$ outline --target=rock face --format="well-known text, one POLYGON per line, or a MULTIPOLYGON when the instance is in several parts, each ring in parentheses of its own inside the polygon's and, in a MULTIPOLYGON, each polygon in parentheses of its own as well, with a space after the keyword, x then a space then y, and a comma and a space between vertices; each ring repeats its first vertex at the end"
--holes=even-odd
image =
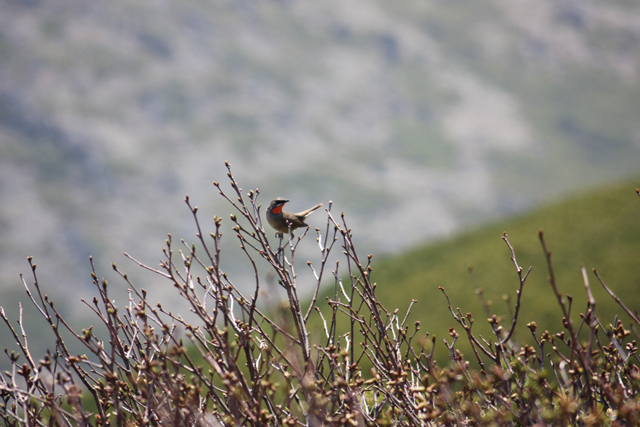
MULTIPOLYGON (((167 232, 188 239, 195 232, 181 200, 188 192, 206 221, 223 214, 210 181, 225 181, 224 160, 229 160, 245 189, 258 187, 264 192, 263 204, 278 194, 291 199, 291 210, 331 200, 338 211, 345 211, 366 252, 394 251, 489 217, 519 211, 542 199, 583 186, 636 173, 640 150, 639 104, 640 8, 635 2, 557 1, 428 1, 399 6, 383 1, 332 1, 319 4, 290 0, 274 2, 201 1, 173 2, 140 0, 97 2, 91 0, 18 2, 2 0, 0 19, 0 237, 0 289, 20 287, 17 273, 27 270, 26 256, 32 255, 62 294, 87 290, 88 255, 94 255, 105 269, 125 251, 154 260, 167 232), (389 215, 396 219, 393 229, 385 225, 389 215)), ((242 269, 229 261, 228 269, 242 269)))

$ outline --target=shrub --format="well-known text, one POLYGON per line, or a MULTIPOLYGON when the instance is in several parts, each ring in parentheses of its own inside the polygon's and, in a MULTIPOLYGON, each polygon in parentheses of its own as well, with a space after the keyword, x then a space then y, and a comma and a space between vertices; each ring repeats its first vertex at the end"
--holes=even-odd
POLYGON ((273 247, 261 219, 258 189, 244 195, 227 164, 232 193, 226 194, 217 182, 213 184, 237 212, 231 217, 238 242, 256 274, 254 291, 245 295, 220 268, 221 218, 215 218, 215 232, 204 236, 195 207, 185 198, 197 227, 198 243, 176 251, 170 234, 159 268, 139 264, 175 286, 175 292, 189 304, 193 321, 172 312, 160 304, 150 304, 146 292, 113 266, 130 289, 130 299, 122 309, 109 298, 107 283, 91 271, 97 294, 91 305, 97 319, 107 328, 103 338, 89 328, 75 332, 57 311, 52 300, 42 292, 31 258, 33 285, 26 292, 54 333, 57 345, 38 362, 32 357, 20 319, 16 330, 0 308, 0 314, 17 342, 18 352, 8 353, 13 369, 0 377, 0 417, 7 426, 58 425, 138 425, 142 426, 293 425, 528 425, 638 425, 640 421, 640 375, 636 342, 638 319, 593 271, 597 279, 635 323, 628 331, 620 320, 605 326, 598 319, 586 269, 582 268, 588 303, 576 324, 571 320, 572 298, 562 294, 555 281, 551 255, 541 231, 539 236, 546 259, 549 279, 564 319, 557 333, 538 331, 535 322, 526 325, 537 345, 519 345, 514 339, 528 271, 519 266, 506 232, 503 236, 520 282, 512 317, 505 320, 486 311, 494 336, 486 339, 473 333, 473 317, 449 306, 451 315, 474 352, 469 359, 455 348, 461 334, 453 327, 444 341, 451 358, 443 367, 432 357, 436 339, 421 331, 419 322, 409 325, 405 314, 386 309, 376 296, 376 285, 372 280, 371 256, 359 258, 344 216, 334 217, 329 204, 326 229, 316 229, 319 263, 306 263, 316 280, 314 296, 306 303, 299 297, 295 258, 297 248, 310 229, 298 237, 281 235, 273 247), (278 308, 258 304, 262 286, 261 258, 287 296, 278 308), (72 354, 60 333, 66 329, 86 350, 86 354, 72 354), (319 302, 320 284, 330 275, 335 286, 332 298, 319 302), (342 252, 332 271, 328 262, 338 246, 342 252))

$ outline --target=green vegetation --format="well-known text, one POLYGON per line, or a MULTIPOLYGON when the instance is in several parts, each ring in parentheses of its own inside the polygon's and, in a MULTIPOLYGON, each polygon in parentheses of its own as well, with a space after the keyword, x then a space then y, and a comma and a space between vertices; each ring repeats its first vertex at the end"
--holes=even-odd
MULTIPOLYGON (((410 250, 402 254, 375 262, 372 278, 377 284, 377 295, 385 306, 406 310, 412 298, 418 300, 409 318, 421 321, 423 329, 438 336, 435 353, 441 360, 449 355, 441 339, 448 336, 448 328, 456 324, 438 287, 443 286, 450 297, 453 308, 459 307, 463 313, 471 312, 477 321, 474 326, 485 337, 490 337, 490 326, 480 319, 487 318, 478 298, 473 297, 474 279, 486 299, 492 301, 491 311, 508 317, 513 311, 519 280, 509 250, 501 237, 505 231, 515 250, 518 263, 523 268, 533 267, 524 287, 520 326, 515 339, 530 342, 530 332, 521 326, 535 320, 539 329, 556 333, 562 316, 548 280, 548 272, 538 236, 538 230, 543 228, 548 247, 554 253, 552 258, 560 291, 573 296, 572 319, 579 322, 579 313, 584 313, 587 299, 581 272, 581 262, 588 269, 597 305, 598 316, 606 326, 622 311, 605 292, 590 271, 595 267, 607 285, 633 309, 640 306, 640 278, 638 271, 640 232, 640 201, 634 193, 639 179, 544 206, 514 219, 492 223, 447 240, 410 250)), ((466 342, 461 342, 459 348, 468 356, 470 348, 466 342)))

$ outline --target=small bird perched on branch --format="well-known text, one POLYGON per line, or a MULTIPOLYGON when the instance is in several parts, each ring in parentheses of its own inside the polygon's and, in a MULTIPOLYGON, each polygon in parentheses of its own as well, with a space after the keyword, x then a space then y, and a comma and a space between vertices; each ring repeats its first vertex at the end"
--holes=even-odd
POLYGON ((279 197, 273 200, 272 200, 267 210, 266 215, 269 224, 277 231, 284 234, 289 232, 289 223, 291 231, 301 227, 307 227, 308 225, 304 221, 310 214, 322 206, 322 204, 319 204, 307 210, 297 213, 286 212, 282 210, 284 206, 289 200, 279 197))

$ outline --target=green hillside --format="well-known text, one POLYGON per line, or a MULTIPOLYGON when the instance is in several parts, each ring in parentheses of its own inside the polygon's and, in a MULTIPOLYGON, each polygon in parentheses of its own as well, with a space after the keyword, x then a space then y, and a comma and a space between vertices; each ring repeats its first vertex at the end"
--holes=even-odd
MULTIPOLYGON (((554 267, 560 291, 574 297, 572 317, 575 322, 580 320, 579 313, 586 311, 586 296, 580 267, 583 262, 590 273, 590 282, 597 301, 597 313, 604 326, 613 323, 615 315, 623 312, 606 293, 590 270, 595 267, 609 286, 633 309, 640 306, 640 276, 638 272, 640 249, 640 200, 634 191, 640 179, 550 204, 517 218, 492 223, 445 241, 413 249, 402 254, 375 262, 372 277, 377 284, 377 295, 387 309, 399 308, 403 314, 412 299, 416 299, 411 318, 422 322, 422 331, 437 335, 436 354, 441 361, 448 353, 442 342, 443 336, 449 339, 448 328, 453 326, 462 334, 462 329, 453 319, 448 310, 445 297, 438 288, 442 285, 450 297, 453 308, 459 307, 463 313, 471 312, 475 319, 474 329, 487 338, 491 337, 486 315, 475 293, 468 267, 473 267, 473 274, 486 299, 492 301, 491 312, 511 318, 519 281, 507 246, 501 238, 505 230, 516 252, 517 261, 524 270, 533 265, 523 293, 523 302, 516 339, 524 342, 530 340, 530 332, 524 325, 535 320, 540 333, 546 329, 553 333, 560 331, 561 312, 547 279, 548 273, 537 232, 543 228, 548 248, 553 252, 554 267), (508 295, 512 301, 507 305, 504 298, 508 295)), ((457 347, 470 356, 466 338, 461 335, 457 347)))

